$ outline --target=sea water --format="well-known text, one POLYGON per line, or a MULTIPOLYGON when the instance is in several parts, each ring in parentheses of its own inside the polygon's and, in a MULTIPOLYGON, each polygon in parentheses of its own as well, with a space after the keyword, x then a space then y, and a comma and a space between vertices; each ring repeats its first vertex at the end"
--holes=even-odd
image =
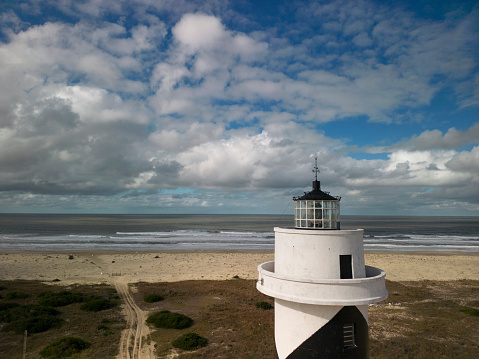
MULTIPOLYGON (((270 251, 274 250, 274 227, 293 227, 293 216, 263 215, 78 215, 0 214, 0 250, 65 251, 71 252, 82 250, 154 251, 171 250, 255 250, 270 251)), ((479 217, 405 217, 383 216, 341 216, 341 229, 364 228, 364 245, 366 251, 435 252, 448 252, 479 253, 479 217)))

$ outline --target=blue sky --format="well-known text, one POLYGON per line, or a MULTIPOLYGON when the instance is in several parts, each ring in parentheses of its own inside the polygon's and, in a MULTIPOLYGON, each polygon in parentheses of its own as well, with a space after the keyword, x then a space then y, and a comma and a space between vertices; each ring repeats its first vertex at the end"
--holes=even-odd
POLYGON ((342 214, 421 215, 479 215, 479 5, 474 1, 272 1, 42 0, 3 2, 0 11, 0 212, 80 213, 292 213, 291 198, 310 189, 314 159, 317 155, 322 189, 342 197, 342 214))

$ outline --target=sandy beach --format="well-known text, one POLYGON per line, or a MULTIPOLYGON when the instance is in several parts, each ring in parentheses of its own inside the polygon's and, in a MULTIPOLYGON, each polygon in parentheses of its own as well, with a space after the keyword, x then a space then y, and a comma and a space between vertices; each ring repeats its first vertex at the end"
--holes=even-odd
MULTIPOLYGON (((0 252, 0 280, 14 280, 18 279, 48 281, 58 280, 65 285, 74 283, 89 284, 105 282, 110 283, 120 278, 123 283, 148 282, 167 282, 187 280, 224 280, 238 276, 245 279, 257 279, 257 266, 261 263, 273 260, 275 255, 271 252, 237 252, 203 251, 193 252, 180 251, 176 252, 139 252, 135 253, 115 252, 48 253, 44 252, 0 252)), ((479 255, 432 253, 365 253, 366 264, 386 270, 387 279, 395 281, 444 280, 479 279, 479 255)))

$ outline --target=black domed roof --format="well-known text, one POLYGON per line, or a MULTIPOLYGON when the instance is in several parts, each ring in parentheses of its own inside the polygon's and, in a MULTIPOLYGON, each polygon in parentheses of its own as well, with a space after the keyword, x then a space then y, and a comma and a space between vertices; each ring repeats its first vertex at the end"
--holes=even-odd
POLYGON ((306 193, 302 196, 298 197, 293 197, 294 202, 295 201, 302 200, 321 200, 334 201, 339 200, 342 198, 332 196, 328 193, 320 190, 320 182, 318 181, 313 181, 313 190, 310 192, 306 193))

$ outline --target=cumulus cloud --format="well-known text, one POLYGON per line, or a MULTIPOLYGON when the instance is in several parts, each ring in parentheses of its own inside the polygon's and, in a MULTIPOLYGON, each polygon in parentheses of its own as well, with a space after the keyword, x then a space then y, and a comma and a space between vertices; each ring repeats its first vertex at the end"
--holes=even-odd
POLYGON ((469 128, 465 130, 458 130, 453 127, 449 129, 444 133, 441 131, 436 129, 432 130, 427 130, 418 135, 414 135, 409 139, 397 143, 387 147, 378 147, 369 150, 372 152, 386 152, 393 151, 397 149, 405 149, 409 151, 421 151, 439 149, 446 149, 444 150, 456 149, 468 146, 479 142, 479 123, 475 123, 469 128))
MULTIPOLYGON (((78 202, 78 208, 94 208, 108 202, 109 209, 129 203, 136 208, 154 208, 160 204, 168 208, 220 206, 232 210, 233 202, 245 208, 248 198, 261 198, 263 203, 280 203, 311 182, 313 157, 319 156, 322 183, 337 195, 348 195, 350 208, 380 208, 394 202, 398 207, 409 208, 408 199, 438 205, 440 195, 455 187, 463 188, 457 203, 478 203, 477 176, 479 124, 452 126, 443 133, 435 123, 401 140, 396 138, 389 146, 361 141, 323 131, 321 125, 340 120, 404 124, 418 123, 439 92, 449 91, 451 104, 457 108, 474 108, 477 98, 477 60, 471 50, 477 43, 475 9, 469 14, 435 21, 422 19, 407 11, 367 1, 309 2, 295 9, 294 22, 263 25, 247 19, 252 31, 243 26, 247 16, 235 12, 226 2, 138 1, 48 1, 48 8, 67 14, 28 24, 19 9, 8 10, 9 21, 2 21, 0 49, 0 95, 0 196, 13 209, 33 203, 48 207, 48 198, 60 203, 69 198, 78 202), (355 146, 367 154, 383 154, 382 159, 357 159, 348 151, 355 146)), ((32 16, 42 16, 43 8, 27 1, 23 10, 32 16)))

